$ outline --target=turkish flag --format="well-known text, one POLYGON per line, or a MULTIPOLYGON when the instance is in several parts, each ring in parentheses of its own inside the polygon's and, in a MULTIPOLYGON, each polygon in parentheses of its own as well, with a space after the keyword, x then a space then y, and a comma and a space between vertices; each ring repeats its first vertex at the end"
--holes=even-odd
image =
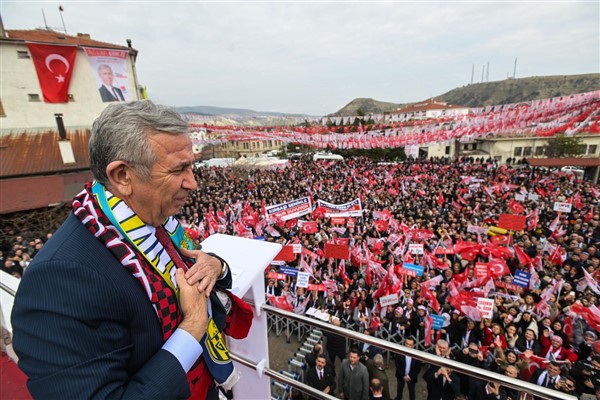
POLYGON ((384 220, 375 220, 374 223, 375 226, 377 231, 380 232, 387 231, 389 226, 388 223, 388 221, 384 220))
POLYGON ((424 285, 421 285, 421 292, 420 294, 423 299, 427 300, 436 313, 440 313, 440 305, 438 300, 434 294, 424 285))
POLYGON ((445 203, 445 199, 442 193, 440 191, 439 193, 436 201, 437 203, 437 204, 441 206, 442 205, 445 203))
POLYGON ((27 43, 28 48, 35 66, 38 78, 43 95, 44 101, 50 103, 64 103, 68 102, 68 91, 77 51, 77 46, 71 46, 51 45, 41 44, 27 43))
POLYGON ((527 266, 532 263, 532 261, 530 257, 526 254, 522 248, 517 245, 514 245, 513 250, 514 248, 515 254, 519 262, 522 266, 527 266))
MULTIPOLYGON (((529 366, 521 371, 521 378, 524 380, 529 381, 537 369, 541 368, 545 370, 548 361, 541 357, 533 355, 530 356, 529 362, 529 366)), ((522 360, 525 356, 525 354, 521 353, 520 357, 522 360)))
POLYGON ((315 221, 310 221, 302 223, 301 232, 304 234, 314 234, 318 232, 317 222, 315 221))
POLYGON ((579 192, 572 197, 572 203, 577 209, 581 210, 584 206, 583 202, 581 200, 581 196, 579 192))
POLYGON ((291 245, 284 245, 278 254, 275 256, 274 260, 281 261, 293 261, 296 259, 296 255, 293 251, 293 246, 291 245))
POLYGON ((509 208, 516 214, 520 214, 525 211, 525 209, 522 205, 515 201, 511 199, 511 200, 508 205, 509 208))
POLYGON ((490 259, 488 263, 488 266, 490 274, 493 278, 497 278, 510 274, 510 270, 507 265, 505 261, 502 259, 490 259))
POLYGON ((326 209, 324 207, 320 206, 318 207, 316 207, 312 214, 312 217, 315 219, 324 218, 326 213, 326 209))
POLYGON ((491 240, 495 245, 506 245, 510 244, 510 237, 507 235, 498 235, 492 237, 491 240))
POLYGON ((287 300, 286 296, 275 296, 268 294, 266 294, 267 299, 272 306, 291 312, 293 311, 293 307, 287 300))

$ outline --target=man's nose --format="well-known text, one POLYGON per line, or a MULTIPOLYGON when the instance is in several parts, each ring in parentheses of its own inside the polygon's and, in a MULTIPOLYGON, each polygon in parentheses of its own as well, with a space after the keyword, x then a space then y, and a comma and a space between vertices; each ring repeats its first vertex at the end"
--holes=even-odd
POLYGON ((198 185, 196 179, 196 178, 191 167, 190 168, 186 170, 182 185, 185 189, 192 191, 197 189, 198 185))

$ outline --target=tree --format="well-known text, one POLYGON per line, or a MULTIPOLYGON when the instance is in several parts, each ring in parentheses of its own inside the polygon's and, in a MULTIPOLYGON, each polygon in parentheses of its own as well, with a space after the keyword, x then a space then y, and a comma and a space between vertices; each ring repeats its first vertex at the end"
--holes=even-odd
POLYGON ((572 136, 565 136, 564 134, 560 134, 554 136, 547 140, 546 156, 550 158, 571 157, 579 156, 585 153, 586 145, 582 143, 580 138, 572 136))

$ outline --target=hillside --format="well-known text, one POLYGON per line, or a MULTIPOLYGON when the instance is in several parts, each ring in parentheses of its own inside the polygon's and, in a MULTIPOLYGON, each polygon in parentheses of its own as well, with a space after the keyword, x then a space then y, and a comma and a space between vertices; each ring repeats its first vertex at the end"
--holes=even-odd
POLYGON ((379 113, 393 111, 404 106, 406 104, 383 102, 368 98, 357 98, 352 101, 335 113, 330 114, 330 116, 347 116, 351 115, 355 116, 361 114, 379 113))
MULTIPOLYGON (((510 78, 506 80, 472 84, 457 88, 434 98, 451 104, 462 105, 472 107, 511 103, 569 95, 573 94, 600 90, 600 74, 584 74, 580 75, 533 77, 514 79, 510 78)), ((352 101, 344 107, 331 115, 336 116, 345 116, 356 115, 359 108, 366 113, 380 113, 397 109, 407 104, 384 103, 371 99, 358 98, 352 101)))

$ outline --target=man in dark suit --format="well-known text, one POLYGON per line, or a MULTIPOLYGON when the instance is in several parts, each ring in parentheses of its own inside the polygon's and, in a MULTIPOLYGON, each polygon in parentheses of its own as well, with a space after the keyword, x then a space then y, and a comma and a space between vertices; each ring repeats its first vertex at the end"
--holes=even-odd
MULTIPOLYGON (((415 400, 415 388, 422 365, 421 361, 408 356, 397 354, 395 354, 396 373, 397 383, 397 399, 401 400, 403 397, 403 392, 405 384, 408 386, 409 400, 415 400)), ((411 337, 406 339, 404 345, 409 348, 415 348, 415 339, 411 337)))
POLYGON ((460 376, 455 372, 447 368, 431 365, 425 373, 423 377, 427 383, 427 400, 452 400, 454 396, 460 393, 460 376))
POLYGON ((114 75, 111 67, 107 64, 103 64, 98 67, 98 74, 101 79, 103 83, 99 88, 99 91, 103 102, 125 101, 122 91, 117 87, 113 86, 114 75))
POLYGON ((531 329, 527 329, 524 335, 519 337, 516 342, 515 346, 520 352, 524 352, 527 350, 531 350, 534 354, 539 356, 541 352, 542 348, 540 342, 536 340, 536 336, 535 332, 531 329))
POLYGON ((316 364, 316 358, 322 354, 323 354, 323 348, 322 344, 318 343, 316 343, 313 348, 313 351, 305 356, 305 364, 306 362, 308 368, 314 368, 316 364))
POLYGON ((551 361, 547 366, 546 369, 538 368, 533 374, 529 382, 542 386, 549 388, 558 390, 559 389, 557 385, 561 377, 561 369, 560 364, 555 361, 551 361))
MULTIPOLYGON (((306 374, 305 383, 310 386, 325 393, 333 396, 335 388, 335 374, 332 368, 328 365, 324 355, 320 354, 316 359, 316 363, 314 367, 308 368, 306 374)), ((309 396, 309 400, 316 399, 309 396)))
POLYGON ((225 371, 228 355, 218 350, 224 345, 220 330, 237 337, 240 320, 231 318, 241 304, 222 290, 231 286, 232 278, 227 264, 221 259, 193 249, 193 244, 175 217, 197 184, 192 169, 194 157, 186 123, 174 110, 145 101, 109 105, 94 122, 90 139, 90 165, 96 181, 86 186, 73 202, 73 211, 62 226, 42 248, 24 274, 17 292, 12 315, 13 345, 19 359, 19 367, 28 377, 27 387, 34 398, 56 399, 79 398, 109 398, 184 399, 190 397, 216 399, 215 379, 236 381, 234 372, 225 371), (215 368, 211 362, 223 362, 215 368))

